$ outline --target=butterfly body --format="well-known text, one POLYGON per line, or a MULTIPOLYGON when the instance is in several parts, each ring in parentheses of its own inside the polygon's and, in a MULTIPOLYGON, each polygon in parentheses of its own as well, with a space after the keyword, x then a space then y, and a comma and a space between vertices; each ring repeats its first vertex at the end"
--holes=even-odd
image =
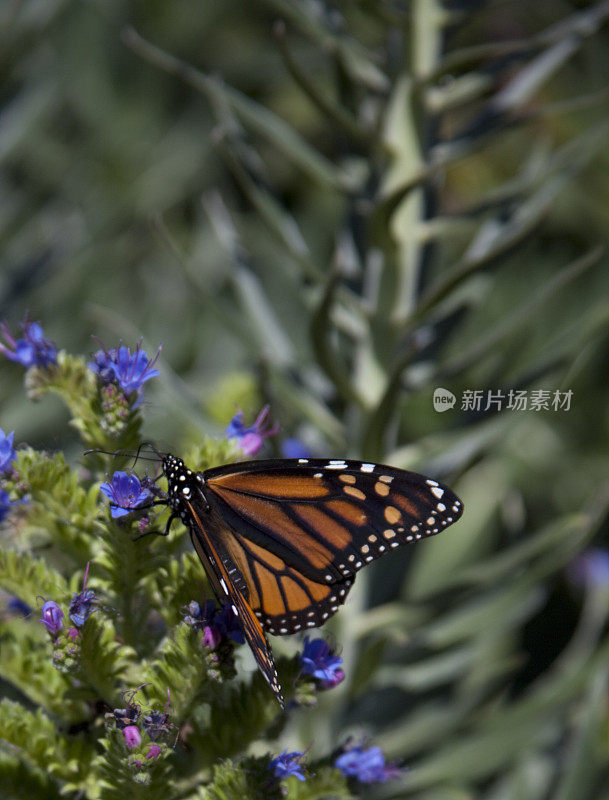
POLYGON ((191 471, 180 458, 168 454, 163 460, 163 471, 168 483, 167 504, 189 530, 193 544, 220 602, 231 604, 262 672, 282 704, 283 700, 265 631, 280 636, 323 625, 345 600, 359 569, 390 550, 440 532, 461 517, 463 505, 449 488, 427 477, 386 466, 356 461, 313 459, 296 459, 244 462, 199 472, 191 471))

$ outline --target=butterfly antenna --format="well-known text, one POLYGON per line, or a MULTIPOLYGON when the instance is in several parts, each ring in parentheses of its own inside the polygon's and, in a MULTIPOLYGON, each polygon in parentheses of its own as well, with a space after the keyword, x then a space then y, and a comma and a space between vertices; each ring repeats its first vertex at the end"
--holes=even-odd
POLYGON ((131 451, 116 450, 114 451, 108 451, 101 449, 89 449, 84 451, 84 455, 97 454, 103 454, 115 457, 134 457, 134 466, 138 459, 147 460, 154 460, 161 459, 164 457, 150 442, 145 442, 139 445, 137 452, 135 454, 131 451), (140 452, 144 447, 148 447, 155 453, 155 458, 149 458, 140 454, 140 452))

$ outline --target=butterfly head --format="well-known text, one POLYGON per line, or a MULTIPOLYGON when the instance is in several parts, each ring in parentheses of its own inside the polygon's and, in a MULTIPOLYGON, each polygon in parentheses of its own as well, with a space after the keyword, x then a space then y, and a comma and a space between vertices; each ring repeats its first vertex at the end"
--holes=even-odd
POLYGON ((187 501, 192 501, 195 494, 199 493, 203 480, 201 474, 194 472, 186 466, 183 460, 168 453, 162 460, 162 468, 168 484, 168 502, 171 507, 183 520, 188 517, 187 501))

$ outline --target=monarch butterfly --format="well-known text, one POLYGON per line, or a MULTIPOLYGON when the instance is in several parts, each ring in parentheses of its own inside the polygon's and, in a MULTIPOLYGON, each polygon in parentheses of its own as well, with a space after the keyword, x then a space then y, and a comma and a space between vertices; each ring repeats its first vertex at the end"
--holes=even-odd
POLYGON ((267 460, 238 463, 198 472, 189 469, 179 457, 157 454, 162 457, 162 470, 169 488, 166 495, 157 488, 155 492, 171 510, 165 534, 175 519, 180 519, 190 532, 190 537, 220 604, 231 604, 260 669, 283 708, 284 701, 266 632, 282 636, 321 625, 343 604, 359 569, 393 548, 436 534, 458 520, 464 505, 448 487, 419 474, 377 464, 355 461, 312 459, 267 460))

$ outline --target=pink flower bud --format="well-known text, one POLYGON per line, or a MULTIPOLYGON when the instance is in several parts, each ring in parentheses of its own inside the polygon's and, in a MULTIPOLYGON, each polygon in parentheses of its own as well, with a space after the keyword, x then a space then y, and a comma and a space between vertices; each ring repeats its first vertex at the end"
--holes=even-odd
POLYGON ((130 750, 137 746, 141 745, 141 735, 138 727, 134 725, 129 725, 124 728, 122 732, 125 738, 125 741, 128 748, 130 750))

